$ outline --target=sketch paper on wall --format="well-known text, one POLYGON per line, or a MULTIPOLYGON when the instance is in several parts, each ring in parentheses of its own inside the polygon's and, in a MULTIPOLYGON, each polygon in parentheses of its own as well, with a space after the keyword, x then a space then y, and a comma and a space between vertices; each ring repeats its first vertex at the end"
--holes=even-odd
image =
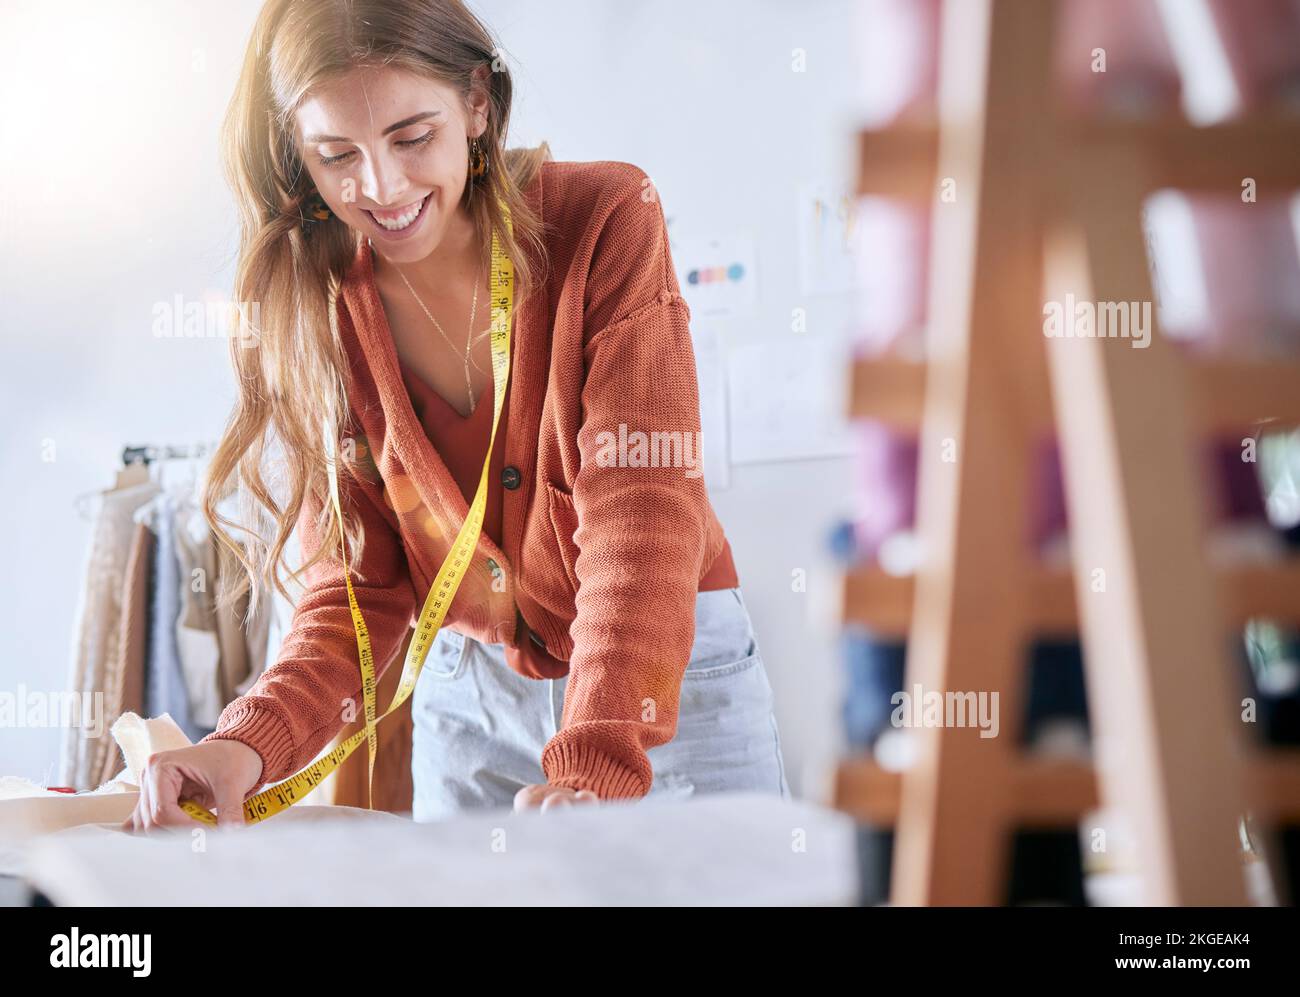
POLYGON ((837 338, 801 336, 796 339, 767 341, 741 345, 728 352, 728 391, 730 415, 730 456, 733 463, 851 455, 852 441, 845 418, 848 344, 837 338))
POLYGON ((729 487, 728 433, 726 401, 726 378, 721 331, 717 322, 706 319, 692 320, 692 332, 699 388, 704 480, 710 491, 729 487))
POLYGON ((803 294, 828 294, 853 292, 857 279, 853 243, 855 218, 853 198, 846 192, 835 190, 824 181, 800 184, 798 191, 798 229, 801 288, 803 294))

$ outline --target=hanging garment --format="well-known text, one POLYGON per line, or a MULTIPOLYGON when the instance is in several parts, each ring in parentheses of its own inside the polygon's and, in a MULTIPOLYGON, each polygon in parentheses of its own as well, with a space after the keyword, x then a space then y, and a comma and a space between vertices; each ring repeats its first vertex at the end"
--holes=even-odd
MULTIPOLYGON (((84 583, 76 616, 68 691, 83 703, 85 712, 94 708, 96 692, 103 701, 104 681, 109 661, 118 659, 120 653, 123 583, 134 532, 133 514, 159 492, 159 486, 152 480, 103 493, 84 572, 84 583)), ((81 712, 66 725, 61 750, 59 783, 84 791, 96 785, 90 764, 99 739, 87 736, 94 730, 81 722, 87 713, 81 712)))
POLYGON ((264 599, 257 612, 249 616, 250 595, 247 591, 228 604, 221 603, 221 593, 238 580, 243 567, 221 544, 203 514, 195 494, 181 495, 176 516, 176 541, 181 580, 181 612, 177 624, 177 641, 194 723, 209 733, 215 728, 222 709, 255 682, 265 666, 272 600, 264 599))
POLYGON ((200 740, 205 734, 192 719, 187 688, 181 662, 176 629, 181 610, 181 589, 180 568, 176 553, 175 524, 178 501, 175 491, 165 489, 137 513, 137 518, 148 525, 157 540, 154 561, 149 651, 145 685, 145 712, 152 717, 167 712, 192 741, 200 740))
POLYGON ((176 642, 193 723, 207 732, 214 730, 221 711, 227 701, 223 699, 220 678, 221 649, 213 600, 218 578, 215 552, 210 542, 210 530, 192 495, 184 495, 178 502, 175 520, 175 535, 180 584, 180 611, 176 624, 176 642))
MULTIPOLYGON (((258 613, 245 626, 245 637, 249 655, 247 677, 235 683, 233 695, 235 699, 245 695, 254 687, 269 663, 276 661, 288 630, 295 606, 293 598, 282 594, 270 586, 262 597, 262 603, 258 613)), ((238 565, 222 569, 222 575, 239 570, 238 565)))
MULTIPOLYGON (((267 658, 267 644, 272 607, 270 595, 265 596, 256 613, 249 616, 250 597, 247 591, 229 605, 218 605, 215 610, 220 651, 221 672, 219 676, 223 699, 223 706, 244 693, 254 684, 264 669, 267 658)), ((226 571, 232 576, 239 565, 234 562, 226 571)), ((210 542, 214 544, 218 542, 213 536, 210 542)))
MULTIPOLYGON (((148 649, 149 619, 154 541, 152 532, 144 524, 136 523, 125 569, 122 590, 122 608, 118 654, 111 662, 105 678, 104 727, 109 728, 125 713, 143 712, 143 687, 148 649)), ((108 738, 98 737, 94 749, 96 757, 91 767, 90 784, 99 785, 114 778, 123 766, 120 754, 108 738)))

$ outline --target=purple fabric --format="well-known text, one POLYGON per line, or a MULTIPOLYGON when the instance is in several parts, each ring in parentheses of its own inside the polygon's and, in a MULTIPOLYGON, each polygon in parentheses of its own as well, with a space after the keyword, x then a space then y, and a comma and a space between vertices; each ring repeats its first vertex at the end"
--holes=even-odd
POLYGON ((891 534, 913 527, 915 517, 918 446, 916 439, 897 433, 879 422, 863 421, 857 424, 858 467, 860 476, 861 512, 855 523, 857 543, 862 557, 874 558, 881 542, 891 534))
POLYGON ((1029 539, 1034 549, 1038 548, 1053 536, 1066 530, 1068 522, 1065 490, 1059 449, 1054 440, 1044 440, 1037 446, 1031 470, 1030 519, 1029 539))
MULTIPOLYGON (((915 527, 918 441, 877 422, 863 421, 856 424, 861 512, 854 524, 859 557, 874 559, 881 544, 890 534, 915 527)), ((1267 514, 1255 464, 1243 461, 1240 441, 1231 438, 1208 441, 1203 447, 1204 486, 1207 490, 1207 507, 1213 523, 1252 521, 1267 523, 1267 514)), ((1054 439, 1047 439, 1036 448, 1032 464, 1028 514, 1028 538, 1033 550, 1068 529, 1068 515, 1059 448, 1054 439)))
POLYGON ((1243 461, 1241 442, 1228 439, 1210 442, 1206 447, 1206 459, 1209 479, 1218 486, 1209 510, 1216 521, 1267 520, 1266 507, 1255 464, 1243 461))

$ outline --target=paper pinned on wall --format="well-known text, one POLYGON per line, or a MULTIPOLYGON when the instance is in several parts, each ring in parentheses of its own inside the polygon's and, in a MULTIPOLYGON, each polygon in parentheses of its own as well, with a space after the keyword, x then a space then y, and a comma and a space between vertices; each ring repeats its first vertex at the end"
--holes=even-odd
POLYGON ((756 299, 756 255, 754 238, 747 234, 736 233, 722 236, 683 236, 670 234, 670 248, 679 285, 694 317, 721 316, 743 313, 753 309, 756 299))
POLYGON ((847 191, 838 191, 825 181, 801 183, 798 194, 798 229, 801 288, 803 294, 827 294, 853 292, 857 286, 858 277, 853 248, 855 218, 853 199, 847 191))
POLYGON ((705 319, 693 319, 691 326, 699 390, 704 481, 710 490, 726 489, 730 485, 726 396, 726 375, 721 330, 716 322, 705 319))
POLYGON ((733 463, 850 455, 854 448, 846 417, 849 344, 841 340, 803 335, 789 338, 742 345, 731 350, 727 358, 730 423, 730 458, 733 463))

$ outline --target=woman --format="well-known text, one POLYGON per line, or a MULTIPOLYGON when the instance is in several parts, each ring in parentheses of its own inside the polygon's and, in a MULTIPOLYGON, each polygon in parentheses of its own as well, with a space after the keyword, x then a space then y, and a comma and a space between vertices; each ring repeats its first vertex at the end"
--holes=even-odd
POLYGON ((204 513, 245 569, 242 591, 268 577, 286 595, 277 566, 295 524, 301 539, 305 585, 278 660, 200 744, 151 758, 130 828, 189 823, 179 798, 217 809, 220 823, 241 823, 244 799, 304 768, 360 710, 362 679, 340 549, 345 542, 355 591, 381 674, 397 655, 464 521, 488 459, 486 514, 477 543, 414 690, 413 774, 415 819, 434 819, 472 807, 551 808, 563 804, 735 789, 788 793, 768 683, 727 543, 700 476, 698 395, 686 306, 672 270, 663 213, 645 173, 628 163, 551 162, 545 149, 503 152, 513 83, 483 25, 457 0, 269 0, 259 16, 226 124, 227 169, 243 218, 235 300, 259 303, 260 327, 232 347, 240 398, 205 482, 204 513), (489 459, 495 391, 491 354, 491 272, 493 232, 515 271, 508 377, 489 459), (223 533, 217 503, 232 493, 256 502, 245 518, 270 517, 275 537, 235 542, 223 533), (322 418, 337 443, 344 537, 330 499, 322 418), (290 496, 281 508, 261 472, 269 429, 278 442, 275 464, 290 496))

